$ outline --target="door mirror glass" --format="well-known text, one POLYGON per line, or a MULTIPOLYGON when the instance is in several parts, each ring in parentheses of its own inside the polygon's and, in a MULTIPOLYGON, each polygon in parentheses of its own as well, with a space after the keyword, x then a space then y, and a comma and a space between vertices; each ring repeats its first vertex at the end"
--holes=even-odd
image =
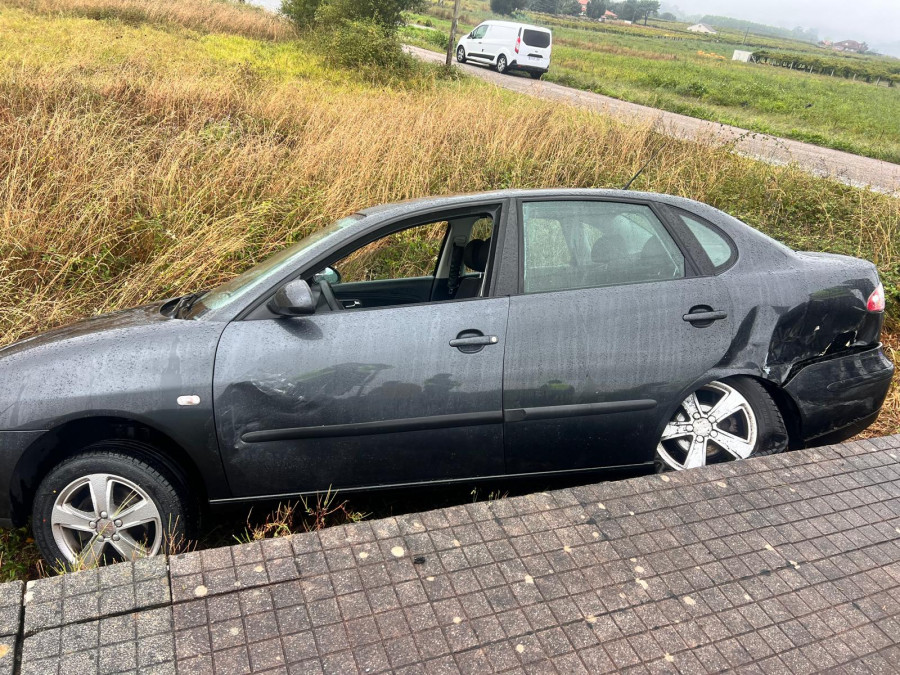
POLYGON ((332 285, 337 284, 341 282, 341 275, 337 270, 331 267, 327 267, 313 276, 313 282, 318 283, 324 281, 332 285))
POLYGON ((313 314, 316 309, 316 303, 308 283, 302 279, 295 279, 282 286, 267 303, 267 308, 275 314, 283 316, 297 316, 313 314))

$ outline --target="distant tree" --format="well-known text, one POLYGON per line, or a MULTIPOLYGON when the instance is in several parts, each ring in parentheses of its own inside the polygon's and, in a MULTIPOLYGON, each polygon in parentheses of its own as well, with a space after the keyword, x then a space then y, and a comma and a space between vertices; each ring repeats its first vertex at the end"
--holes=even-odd
POLYGON ((610 10, 615 13, 620 20, 627 21, 636 21, 638 17, 638 0, 627 0, 624 2, 611 3, 610 10))
POLYGON ((602 17, 607 9, 605 0, 590 0, 587 5, 586 10, 586 15, 591 18, 598 19, 602 17))
POLYGON ((392 31, 404 23, 403 12, 421 9, 425 0, 282 0, 281 11, 301 29, 309 28, 315 24, 330 26, 335 26, 348 21, 368 21, 392 31))
POLYGON ((535 11, 550 14, 558 14, 559 12, 560 0, 531 0, 529 4, 529 8, 535 11))
POLYGON ((661 20, 662 19, 668 21, 677 21, 677 19, 676 15, 670 12, 665 12, 660 15, 661 20))
POLYGON ((572 16, 581 16, 583 12, 581 3, 576 0, 561 0, 558 9, 559 13, 572 16))
POLYGON ((521 5, 520 0, 490 0, 490 8, 493 13, 504 15, 511 15, 521 5))
POLYGON ((314 24, 316 16, 321 0, 282 0, 281 5, 281 13, 288 17, 297 26, 302 29, 308 28, 314 24))
POLYGON ((637 5, 636 16, 635 20, 639 20, 642 16, 645 25, 647 25, 647 21, 649 16, 657 14, 660 8, 660 2, 653 0, 638 0, 637 5))

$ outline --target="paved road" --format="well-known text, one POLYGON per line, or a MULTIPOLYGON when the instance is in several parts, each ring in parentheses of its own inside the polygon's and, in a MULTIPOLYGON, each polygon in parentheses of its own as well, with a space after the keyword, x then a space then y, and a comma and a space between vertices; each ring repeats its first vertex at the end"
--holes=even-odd
POLYGON ((900 435, 710 466, 676 474, 654 475, 412 514, 236 546, 144 560, 33 582, 0 585, 0 673, 271 673, 577 673, 724 672, 805 674, 816 672, 895 673, 900 662, 900 435))
MULTIPOLYGON (((887 193, 900 194, 900 165, 795 141, 753 132, 727 125, 702 120, 552 83, 515 75, 501 75, 484 67, 465 64, 460 66, 465 72, 517 92, 549 100, 559 101, 598 111, 622 120, 656 124, 659 131, 676 138, 716 144, 733 143, 739 153, 774 164, 794 163, 813 174, 833 178, 854 186, 867 187, 887 193)), ((417 47, 405 46, 408 52, 423 60, 442 63, 444 55, 417 47)))

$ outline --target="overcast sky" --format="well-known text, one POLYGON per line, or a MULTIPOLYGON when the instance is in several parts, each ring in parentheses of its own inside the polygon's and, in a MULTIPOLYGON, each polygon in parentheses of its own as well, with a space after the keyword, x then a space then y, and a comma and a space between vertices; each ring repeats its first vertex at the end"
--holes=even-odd
POLYGON ((835 40, 853 39, 867 42, 873 47, 878 44, 900 43, 900 0, 789 0, 668 0, 664 5, 677 6, 684 14, 710 14, 745 19, 761 23, 791 28, 798 26, 817 29, 820 39, 828 38, 835 40))

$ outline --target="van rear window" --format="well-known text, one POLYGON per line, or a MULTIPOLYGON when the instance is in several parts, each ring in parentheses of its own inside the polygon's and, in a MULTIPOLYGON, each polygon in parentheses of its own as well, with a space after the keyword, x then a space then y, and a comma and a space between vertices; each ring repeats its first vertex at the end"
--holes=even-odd
POLYGON ((551 33, 547 31, 541 31, 529 29, 525 29, 523 33, 523 42, 528 46, 539 48, 545 48, 550 45, 551 33))

